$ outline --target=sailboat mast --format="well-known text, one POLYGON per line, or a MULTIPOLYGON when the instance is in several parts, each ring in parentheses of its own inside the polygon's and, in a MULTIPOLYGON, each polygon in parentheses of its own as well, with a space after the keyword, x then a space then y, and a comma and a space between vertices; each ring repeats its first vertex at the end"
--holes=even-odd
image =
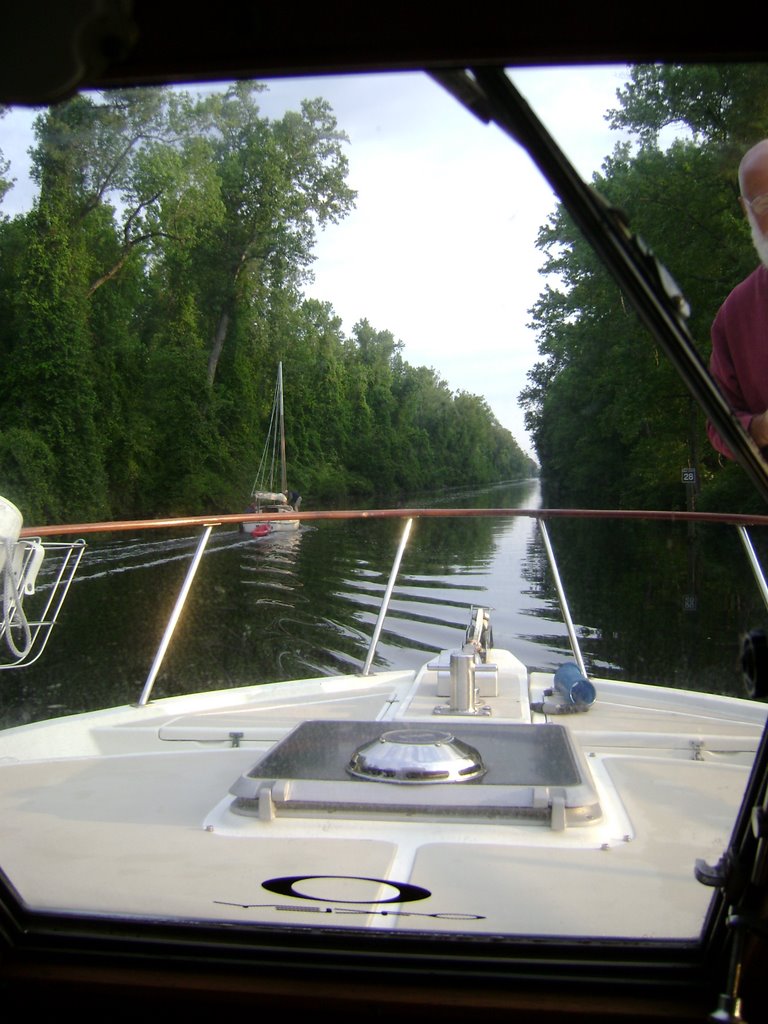
POLYGON ((278 363, 278 389, 279 411, 280 442, 281 450, 281 492, 287 495, 287 478, 284 415, 283 392, 282 362, 278 363))

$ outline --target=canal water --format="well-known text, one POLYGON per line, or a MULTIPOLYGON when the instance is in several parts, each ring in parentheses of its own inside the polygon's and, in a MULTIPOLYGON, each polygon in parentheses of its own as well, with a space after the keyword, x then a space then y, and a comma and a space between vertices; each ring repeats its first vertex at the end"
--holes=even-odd
MULTIPOLYGON (((155 686, 155 696, 361 670, 404 524, 395 520, 333 520, 256 541, 230 527, 214 531, 155 686)), ((549 531, 589 674, 743 696, 738 654, 744 631, 767 625, 768 616, 734 527, 584 520, 550 522, 549 531)), ((81 566, 43 657, 31 667, 0 672, 0 727, 138 700, 199 537, 199 531, 152 531, 89 537, 81 566)), ((509 648, 532 669, 550 670, 573 657, 541 537, 533 519, 415 519, 374 661, 374 668, 417 666, 442 648, 460 646, 473 604, 490 607, 495 644, 509 648)), ((540 507, 542 498, 538 481, 525 481, 480 491, 455 492, 413 503, 466 507, 540 507)), ((752 532, 759 554, 768 549, 760 531, 752 532)), ((48 577, 44 568, 40 593, 28 605, 44 596, 48 577)))

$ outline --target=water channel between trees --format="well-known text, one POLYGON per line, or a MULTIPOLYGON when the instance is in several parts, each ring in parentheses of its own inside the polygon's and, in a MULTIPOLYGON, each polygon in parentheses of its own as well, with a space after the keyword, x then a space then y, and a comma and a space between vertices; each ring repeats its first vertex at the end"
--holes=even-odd
MULTIPOLYGON (((214 531, 154 690, 157 696, 362 669, 403 524, 396 520, 326 521, 257 541, 229 527, 214 531)), ((589 674, 744 696, 739 667, 740 641, 745 630, 767 625, 768 617, 734 527, 577 520, 556 520, 548 528, 589 674)), ((2 726, 137 701, 199 537, 199 531, 141 532, 90 537, 81 566, 45 653, 36 665, 0 673, 0 721, 2 726)), ((460 646, 473 604, 491 607, 495 644, 510 648, 529 668, 551 669, 572 656, 541 537, 532 518, 416 519, 377 650, 373 668, 414 667, 444 647, 460 646)), ((536 480, 441 496, 440 505, 537 508, 543 500, 536 480)), ((750 534, 765 566, 768 540, 756 529, 750 534)))

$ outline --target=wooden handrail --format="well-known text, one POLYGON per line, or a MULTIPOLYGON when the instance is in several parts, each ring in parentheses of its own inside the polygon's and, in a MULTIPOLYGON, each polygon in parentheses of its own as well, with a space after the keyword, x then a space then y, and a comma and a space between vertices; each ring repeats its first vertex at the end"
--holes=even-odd
POLYGON ((116 532, 121 531, 233 525, 248 522, 277 522, 284 520, 311 522, 331 520, 389 519, 418 518, 507 518, 524 517, 540 519, 574 518, 716 523, 736 525, 768 526, 768 515, 660 510, 648 510, 529 508, 413 508, 310 511, 283 513, 234 514, 174 517, 143 520, 126 520, 24 527, 21 532, 22 537, 116 532))

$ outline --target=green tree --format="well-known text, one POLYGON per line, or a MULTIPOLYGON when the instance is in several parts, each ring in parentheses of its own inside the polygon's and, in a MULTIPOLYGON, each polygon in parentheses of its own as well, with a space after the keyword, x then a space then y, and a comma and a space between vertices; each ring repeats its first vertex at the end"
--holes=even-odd
POLYGON ((77 97, 39 115, 35 123, 33 173, 39 192, 31 214, 0 221, 0 349, 8 370, 0 380, 4 414, 0 444, 0 483, 39 519, 240 509, 253 480, 271 405, 276 365, 284 364, 289 481, 306 496, 328 502, 362 494, 392 502, 408 491, 494 480, 530 472, 530 463, 477 395, 454 394, 432 369, 410 367, 393 333, 361 320, 347 338, 331 305, 303 297, 318 230, 346 215, 355 197, 346 180, 345 138, 326 102, 315 99, 273 121, 263 116, 257 102, 263 87, 238 83, 225 92, 198 96, 165 88, 77 97))
POLYGON ((346 183, 347 161, 342 149, 346 136, 339 130, 329 105, 322 99, 302 101, 300 112, 290 111, 274 122, 260 114, 257 98, 262 87, 240 81, 223 93, 206 98, 196 108, 199 116, 208 120, 207 135, 210 154, 220 183, 222 214, 202 247, 198 246, 195 264, 211 320, 208 384, 215 382, 220 357, 234 318, 240 314, 248 316, 251 307, 268 289, 298 286, 311 263, 316 227, 338 221, 351 208, 355 195, 346 183))
MULTIPOLYGON (((97 405, 92 373, 93 353, 86 294, 86 279, 89 263, 83 237, 73 227, 75 216, 73 201, 79 179, 79 168, 71 149, 64 147, 49 152, 39 168, 40 194, 32 212, 27 216, 19 268, 19 289, 13 307, 14 343, 8 354, 3 385, 4 420, 7 426, 34 433, 55 456, 57 506, 79 515, 103 515, 107 509, 107 484, 101 435, 96 426, 97 405)), ((49 115, 49 126, 56 126, 56 113, 49 115)))
MULTIPOLYGON (((687 497, 680 483, 680 467, 695 463, 707 489, 721 470, 720 461, 705 440, 703 418, 695 412, 686 391, 595 256, 560 208, 540 233, 538 244, 548 256, 543 271, 550 280, 532 311, 541 356, 521 397, 545 477, 559 485, 561 500, 592 504, 681 505, 687 497)), ((632 129, 642 143, 636 152, 627 144, 618 147, 592 182, 595 188, 622 211, 677 281, 691 306, 690 329, 704 359, 708 358, 710 321, 731 287, 754 267, 754 254, 736 200, 736 165, 743 148, 743 135, 760 122, 754 101, 747 111, 741 105, 750 85, 767 87, 766 73, 740 67, 701 68, 636 67, 627 86, 618 93, 623 106, 610 114, 613 125, 632 129), (664 149, 659 146, 660 131, 670 124, 687 131, 664 149)))
POLYGON ((89 295, 117 276, 132 256, 142 259, 157 250, 164 240, 171 237, 189 244, 201 224, 217 216, 218 183, 212 171, 207 148, 201 144, 199 136, 203 126, 190 95, 163 87, 136 90, 114 91, 96 97, 78 96, 36 119, 37 144, 32 151, 32 177, 40 182, 48 165, 66 157, 73 170, 69 185, 74 218, 79 225, 105 208, 115 220, 117 245, 108 253, 102 253, 102 263, 94 262, 89 295))
POLYGON ((631 69, 630 80, 616 93, 621 107, 609 111, 607 117, 612 127, 629 129, 644 146, 658 147, 661 130, 672 127, 691 134, 694 143, 718 146, 729 165, 740 158, 742 150, 768 134, 768 68, 762 63, 744 64, 712 63, 699 65, 662 64, 638 65, 631 69))
MULTIPOLYGON (((2 150, 0 150, 0 204, 8 191, 13 185, 15 179, 10 179, 6 176, 10 168, 10 162, 4 158, 2 150)), ((0 107, 0 120, 7 114, 7 108, 0 107)))

